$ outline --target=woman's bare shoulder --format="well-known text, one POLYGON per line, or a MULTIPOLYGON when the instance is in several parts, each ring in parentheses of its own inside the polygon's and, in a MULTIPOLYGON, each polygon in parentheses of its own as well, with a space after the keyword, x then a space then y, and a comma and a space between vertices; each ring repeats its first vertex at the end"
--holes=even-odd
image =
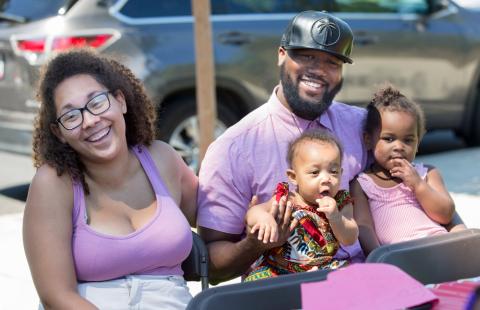
POLYGON ((46 164, 38 168, 31 182, 27 199, 27 206, 31 204, 53 206, 57 205, 57 202, 63 205, 67 203, 73 202, 73 193, 72 182, 70 177, 66 172, 59 176, 55 168, 46 164))
POLYGON ((62 185, 68 182, 71 186, 71 180, 67 173, 64 173, 61 175, 58 174, 55 168, 47 164, 44 164, 38 168, 33 178, 32 183, 40 183, 39 186, 46 186, 50 187, 53 185, 62 185))
POLYGON ((148 149, 152 157, 155 161, 157 165, 171 167, 173 168, 177 166, 180 158, 179 154, 174 150, 172 146, 164 142, 159 140, 154 140, 148 149))
POLYGON ((179 154, 168 144, 162 141, 155 140, 148 148, 157 168, 164 179, 180 179, 182 169, 183 161, 179 154))
POLYGON ((172 146, 165 142, 160 140, 154 140, 150 146, 148 148, 150 152, 153 155, 160 153, 162 153, 159 155, 171 154, 176 153, 172 146))

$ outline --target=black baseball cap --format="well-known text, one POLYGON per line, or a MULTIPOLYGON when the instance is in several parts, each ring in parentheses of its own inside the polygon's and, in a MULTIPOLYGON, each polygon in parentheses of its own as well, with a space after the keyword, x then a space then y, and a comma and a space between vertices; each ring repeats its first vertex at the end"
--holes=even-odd
POLYGON ((347 63, 354 63, 350 56, 353 44, 353 33, 349 25, 341 19, 325 11, 305 11, 298 14, 291 20, 284 33, 281 40, 280 46, 286 49, 303 49, 303 48, 320 50, 326 52, 335 56, 347 63))

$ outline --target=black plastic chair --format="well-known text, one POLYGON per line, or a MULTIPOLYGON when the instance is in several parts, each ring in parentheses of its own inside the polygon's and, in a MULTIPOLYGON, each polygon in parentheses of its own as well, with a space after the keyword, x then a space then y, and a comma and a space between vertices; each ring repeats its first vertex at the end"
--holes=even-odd
POLYGON ((366 259, 366 263, 386 263, 394 265, 400 268, 416 279, 424 284, 438 283, 480 276, 480 229, 469 229, 462 231, 449 233, 442 235, 418 239, 379 247, 371 252, 366 259))
POLYGON ((321 281, 325 280, 329 271, 315 271, 281 276, 274 278, 215 287, 210 288, 201 292, 194 297, 187 306, 187 310, 216 310, 271 309, 281 310, 284 309, 301 309, 301 292, 300 283, 321 281))
MULTIPOLYGON (((424 284, 445 282, 471 277, 480 276, 480 250, 480 229, 469 229, 464 231, 410 241, 377 248, 367 257, 367 262, 389 263, 397 266, 424 284)), ((293 274, 264 280, 214 287, 201 292, 193 298, 187 306, 187 310, 215 310, 226 309, 230 310, 251 309, 301 309, 301 296, 300 283, 324 281, 330 271, 318 271, 313 272, 293 274)))
POLYGON ((184 272, 184 277, 186 281, 201 281, 202 290, 208 289, 208 267, 209 261, 207 248, 205 244, 198 234, 192 231, 193 239, 192 249, 189 255, 186 260, 182 264, 182 269, 184 272))

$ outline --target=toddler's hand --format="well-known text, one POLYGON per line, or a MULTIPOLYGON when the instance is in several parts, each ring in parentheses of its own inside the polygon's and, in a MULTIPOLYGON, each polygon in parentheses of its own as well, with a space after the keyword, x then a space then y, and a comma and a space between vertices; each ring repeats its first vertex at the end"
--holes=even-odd
POLYGON ((403 158, 399 158, 393 160, 394 167, 390 170, 390 174, 394 177, 398 178, 402 180, 404 184, 413 190, 420 184, 422 180, 414 167, 410 162, 403 158))
POLYGON ((318 205, 317 211, 322 212, 323 212, 329 221, 335 221, 341 218, 341 215, 337 207, 337 204, 334 198, 327 196, 321 198, 316 200, 316 201, 318 205))

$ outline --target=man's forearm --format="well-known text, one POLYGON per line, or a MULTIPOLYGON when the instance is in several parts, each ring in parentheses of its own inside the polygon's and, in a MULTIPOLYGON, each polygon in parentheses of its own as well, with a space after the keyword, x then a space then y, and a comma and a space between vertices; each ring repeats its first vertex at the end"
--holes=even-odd
POLYGON ((208 244, 207 245, 209 251, 210 261, 209 278, 211 283, 214 284, 234 278, 246 273, 249 268, 260 256, 266 250, 255 240, 246 238, 237 242, 225 241, 215 241, 208 244))

